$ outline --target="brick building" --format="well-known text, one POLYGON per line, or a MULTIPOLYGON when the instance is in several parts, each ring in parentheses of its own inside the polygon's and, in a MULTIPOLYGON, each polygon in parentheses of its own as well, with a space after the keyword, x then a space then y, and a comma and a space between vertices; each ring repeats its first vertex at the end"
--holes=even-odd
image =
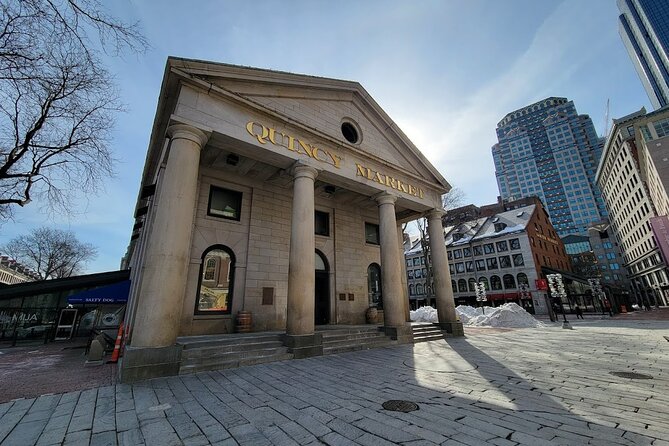
MULTIPOLYGON (((540 314, 548 314, 547 291, 543 289, 541 280, 546 278, 545 267, 553 271, 569 273, 572 266, 562 242, 556 233, 540 201, 535 198, 526 198, 519 202, 501 203, 480 207, 471 205, 449 211, 444 219, 452 223, 444 228, 451 280, 451 284, 456 304, 477 305, 474 285, 478 282, 484 283, 487 291, 488 305, 498 306, 508 302, 516 302, 530 312, 540 314), (476 214, 477 218, 468 218, 476 214)), ((423 265, 422 254, 419 240, 413 247, 405 252, 410 299, 420 303, 430 303, 429 283, 424 277, 429 274, 429 268, 423 265)))

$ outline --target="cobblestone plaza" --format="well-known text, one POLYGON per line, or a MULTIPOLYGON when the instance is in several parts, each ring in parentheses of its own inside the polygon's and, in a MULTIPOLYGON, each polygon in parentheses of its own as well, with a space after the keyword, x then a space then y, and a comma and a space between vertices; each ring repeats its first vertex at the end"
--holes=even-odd
POLYGON ((626 320, 620 317, 610 320, 589 320, 573 323, 574 330, 564 330, 553 324, 541 329, 496 329, 468 328, 466 337, 298 360, 145 381, 131 385, 118 385, 62 394, 52 394, 0 404, 0 445, 58 444, 127 445, 285 444, 378 445, 388 444, 503 445, 526 444, 669 445, 669 342, 669 323, 656 320, 626 320), (407 400, 417 404, 419 409, 408 413, 384 410, 382 404, 389 400, 407 400), (632 379, 615 376, 611 372, 628 372, 646 375, 647 379, 632 379))

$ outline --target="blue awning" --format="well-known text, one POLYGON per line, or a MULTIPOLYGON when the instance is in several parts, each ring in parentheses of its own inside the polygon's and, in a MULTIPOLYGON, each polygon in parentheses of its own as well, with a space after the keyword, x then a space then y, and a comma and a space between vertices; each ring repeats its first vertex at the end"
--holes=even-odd
POLYGON ((130 280, 126 280, 121 282, 88 290, 68 296, 67 300, 69 304, 118 304, 127 302, 130 288, 130 280))

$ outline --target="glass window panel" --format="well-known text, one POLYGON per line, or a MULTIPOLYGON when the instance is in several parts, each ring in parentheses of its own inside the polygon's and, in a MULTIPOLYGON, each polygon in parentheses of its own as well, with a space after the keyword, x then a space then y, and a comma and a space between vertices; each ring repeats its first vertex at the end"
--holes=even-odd
POLYGON ((222 249, 214 249, 207 252, 203 260, 203 268, 196 306, 196 313, 207 313, 211 312, 224 313, 230 313, 231 307, 231 297, 233 286, 233 277, 234 263, 228 252, 222 249))

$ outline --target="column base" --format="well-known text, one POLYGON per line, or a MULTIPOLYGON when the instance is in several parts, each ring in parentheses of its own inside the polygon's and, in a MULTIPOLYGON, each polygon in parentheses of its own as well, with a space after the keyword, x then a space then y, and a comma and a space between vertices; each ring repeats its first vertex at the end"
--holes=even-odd
POLYGON ((456 321, 454 322, 442 322, 436 323, 441 329, 445 331, 449 334, 456 337, 464 336, 464 332, 463 323, 460 321, 456 321))
POLYGON ((305 335, 290 335, 288 334, 284 335, 284 344, 293 355, 295 359, 300 359, 315 356, 323 356, 322 334, 318 333, 305 335))
POLYGON ((123 383, 130 383, 146 379, 168 376, 173 376, 178 375, 180 366, 182 347, 181 345, 172 345, 174 346, 153 348, 147 347, 137 347, 127 346, 124 351, 124 356, 119 362, 119 381, 123 383))
POLYGON ((405 326, 391 327, 387 326, 382 329, 386 335, 391 337, 391 339, 396 340, 401 344, 408 343, 413 343, 413 331, 411 325, 403 325, 405 326))

